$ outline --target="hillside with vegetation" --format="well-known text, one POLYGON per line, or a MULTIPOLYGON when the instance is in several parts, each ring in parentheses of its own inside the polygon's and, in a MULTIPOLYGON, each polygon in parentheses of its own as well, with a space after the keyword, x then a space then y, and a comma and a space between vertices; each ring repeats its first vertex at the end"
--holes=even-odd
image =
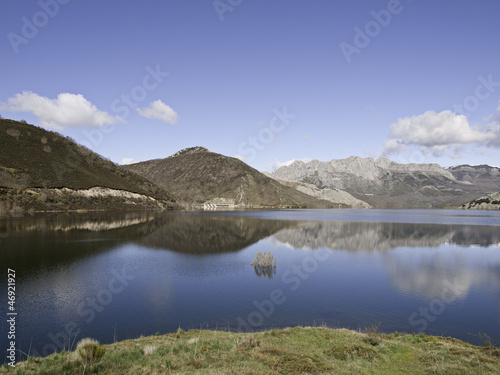
POLYGON ((171 192, 181 200, 198 205, 248 207, 305 208, 330 208, 335 206, 330 202, 318 199, 275 181, 238 159, 211 152, 202 147, 194 147, 182 150, 168 158, 151 160, 125 166, 130 170, 139 174, 171 192))
POLYGON ((16 215, 28 212, 54 210, 58 211, 81 209, 172 208, 177 200, 173 195, 144 178, 119 166, 56 132, 49 131, 27 123, 4 119, 0 119, 0 214, 11 214, 16 215))

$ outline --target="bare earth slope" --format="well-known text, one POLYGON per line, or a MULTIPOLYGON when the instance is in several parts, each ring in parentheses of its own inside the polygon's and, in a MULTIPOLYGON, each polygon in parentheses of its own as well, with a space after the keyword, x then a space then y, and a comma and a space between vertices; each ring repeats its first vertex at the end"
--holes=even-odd
POLYGON ((201 146, 182 150, 168 158, 148 161, 125 166, 130 170, 147 178, 171 192, 181 200, 198 204, 224 204, 245 207, 292 207, 327 208, 332 206, 330 202, 322 201, 283 185, 259 172, 238 159, 211 152, 201 146))

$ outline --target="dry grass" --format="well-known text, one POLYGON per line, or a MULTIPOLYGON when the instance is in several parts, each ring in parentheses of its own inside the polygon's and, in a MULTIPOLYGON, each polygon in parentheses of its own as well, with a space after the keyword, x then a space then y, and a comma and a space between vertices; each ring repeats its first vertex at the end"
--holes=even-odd
POLYGON ((270 251, 268 252, 263 252, 265 253, 259 252, 257 253, 254 260, 251 264, 255 267, 266 268, 275 268, 276 266, 276 260, 270 251))
POLYGON ((157 347, 157 346, 150 345, 146 345, 143 350, 145 356, 151 355, 156 351, 157 347))

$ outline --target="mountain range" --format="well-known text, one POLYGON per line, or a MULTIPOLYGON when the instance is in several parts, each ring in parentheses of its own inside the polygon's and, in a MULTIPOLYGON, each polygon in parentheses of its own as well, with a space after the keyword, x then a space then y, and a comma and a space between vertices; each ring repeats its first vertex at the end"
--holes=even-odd
POLYGON ((307 163, 297 161, 272 173, 261 173, 239 159, 212 152, 200 146, 183 149, 166 158, 146 161, 125 166, 119 166, 62 135, 22 122, 0 119, 0 216, 17 216, 39 212, 55 212, 81 210, 158 210, 192 208, 440 208, 451 207, 497 209, 497 195, 487 195, 500 191, 500 168, 484 165, 474 166, 466 165, 444 168, 436 164, 400 164, 385 158, 374 159, 355 157, 325 162, 314 160, 307 163))
POLYGON ((377 208, 414 208, 455 207, 484 195, 500 190, 500 168, 485 165, 479 166, 463 165, 445 169, 437 164, 400 164, 385 158, 362 158, 353 156, 346 159, 334 160, 323 162, 316 160, 306 163, 297 160, 288 166, 283 166, 273 173, 274 177, 290 182, 311 184, 319 189, 338 189, 343 190, 377 208))

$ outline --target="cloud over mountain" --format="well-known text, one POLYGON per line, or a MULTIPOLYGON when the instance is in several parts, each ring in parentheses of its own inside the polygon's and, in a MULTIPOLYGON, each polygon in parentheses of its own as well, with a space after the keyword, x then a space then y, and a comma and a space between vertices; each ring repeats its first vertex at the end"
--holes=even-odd
POLYGON ((30 113, 38 117, 41 121, 42 126, 49 129, 60 130, 84 126, 100 126, 113 124, 124 121, 120 117, 111 115, 105 111, 101 111, 81 94, 61 93, 54 100, 37 94, 30 91, 24 91, 20 94, 17 94, 8 99, 6 103, 0 103, 0 110, 12 112, 23 112, 30 113))
POLYGON ((475 144, 489 146, 499 139, 499 131, 495 132, 493 127, 480 128, 471 126, 466 116, 457 114, 448 110, 440 112, 428 111, 420 115, 402 118, 391 124, 390 128, 389 139, 384 144, 384 154, 395 154, 403 151, 410 147, 417 147, 423 154, 432 153, 435 157, 450 149, 459 150, 465 146, 475 144))

